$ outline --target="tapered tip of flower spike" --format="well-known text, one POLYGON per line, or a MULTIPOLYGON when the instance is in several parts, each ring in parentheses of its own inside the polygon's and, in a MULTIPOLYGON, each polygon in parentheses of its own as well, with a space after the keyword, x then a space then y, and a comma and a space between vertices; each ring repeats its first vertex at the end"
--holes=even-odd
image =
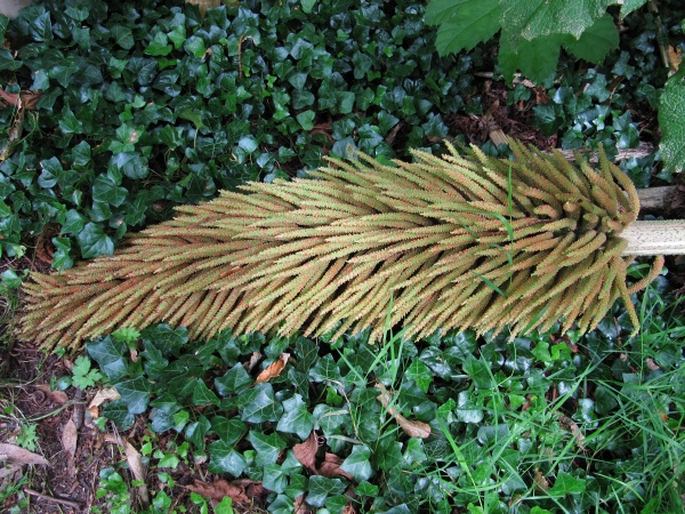
POLYGON ((640 204, 633 183, 602 154, 596 170, 584 161, 575 166, 558 153, 549 155, 511 140, 512 160, 490 158, 475 146, 461 152, 448 143, 446 154, 440 157, 414 150, 414 162, 381 163, 361 153, 346 161, 331 159, 329 166, 312 173, 313 179, 245 184, 241 193, 224 192, 212 202, 180 208, 175 219, 151 227, 129 238, 116 255, 83 263, 59 275, 34 274, 24 287, 24 311, 20 321, 20 338, 77 349, 83 340, 125 325, 141 329, 158 321, 188 327, 192 337, 207 338, 229 327, 234 333, 278 331, 285 336, 300 331, 312 336, 367 330, 377 338, 387 326, 402 324, 408 337, 424 337, 441 330, 474 328, 478 333, 509 331, 512 336, 537 327, 546 330, 561 322, 563 331, 575 325, 582 331, 595 327, 617 299, 622 298, 634 324, 639 325, 629 295, 649 282, 655 274, 628 286, 626 270, 631 258, 620 256, 626 245, 619 233, 636 219, 640 204))

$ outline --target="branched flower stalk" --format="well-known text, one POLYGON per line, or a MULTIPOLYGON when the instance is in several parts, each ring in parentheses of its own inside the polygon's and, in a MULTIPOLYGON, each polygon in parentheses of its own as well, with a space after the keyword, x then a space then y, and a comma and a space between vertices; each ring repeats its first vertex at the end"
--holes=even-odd
POLYGON ((593 330, 619 297, 637 330, 639 322, 629 294, 647 285, 658 273, 664 260, 657 259, 649 276, 630 286, 625 275, 632 258, 621 255, 626 246, 620 232, 638 216, 639 202, 636 190, 629 178, 602 155, 597 170, 585 162, 573 165, 559 153, 550 155, 512 141, 513 161, 488 157, 475 147, 461 154, 450 145, 442 158, 416 150, 413 163, 396 161, 394 166, 384 165, 363 154, 349 162, 334 160, 307 179, 246 184, 240 192, 223 192, 219 198, 203 204, 177 208, 177 217, 131 236, 115 256, 99 258, 59 274, 33 273, 23 289, 25 306, 20 325, 21 338, 77 349, 83 341, 121 326, 143 328, 158 321, 188 328, 193 337, 208 338, 229 327, 234 333, 277 331, 284 336, 301 330, 307 336, 371 329, 371 340, 378 340, 389 323, 404 325, 408 336, 421 338, 439 330, 468 329, 516 334, 539 327, 546 331, 560 321, 563 332, 575 325, 582 331, 593 330))

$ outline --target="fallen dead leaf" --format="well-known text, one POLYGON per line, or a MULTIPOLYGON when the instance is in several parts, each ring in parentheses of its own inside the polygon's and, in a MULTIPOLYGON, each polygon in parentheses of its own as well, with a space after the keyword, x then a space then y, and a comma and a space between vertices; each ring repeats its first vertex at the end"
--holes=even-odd
POLYGON ((395 420, 405 433, 411 437, 415 437, 423 439, 428 438, 431 434, 431 429, 429 424, 419 421, 412 421, 401 415, 395 408, 390 405, 392 401, 392 397, 390 393, 383 384, 376 384, 376 387, 380 392, 377 399, 395 420))
POLYGON ((300 495, 294 500, 293 509, 293 514, 311 514, 312 510, 305 504, 305 495, 300 495))
POLYGON ((15 93, 7 93, 4 89, 0 89, 0 100, 1 100, 8 105, 19 108, 34 109, 42 94, 28 91, 23 91, 19 94, 15 93))
POLYGON ((61 405, 65 403, 68 399, 67 394, 63 391, 58 391, 60 390, 53 391, 48 384, 38 384, 34 386, 34 387, 45 394, 53 402, 61 405))
POLYGON ((210 483, 195 479, 192 485, 183 486, 189 490, 195 492, 207 498, 216 502, 220 502, 224 497, 230 497, 234 503, 244 505, 252 505, 256 503, 262 503, 268 493, 261 483, 247 479, 242 479, 229 482, 223 479, 218 479, 210 483))
POLYGON ((548 490, 550 486, 549 482, 539 469, 536 468, 534 474, 534 482, 538 489, 544 492, 548 490))
POLYGON ((683 54, 682 50, 671 45, 668 45, 666 52, 667 52, 668 63, 671 71, 674 73, 678 72, 681 63, 683 58, 683 54))
POLYGON ((124 450, 129 468, 134 478, 142 484, 137 489, 137 491, 142 503, 145 505, 149 505, 149 496, 147 488, 145 484, 145 470, 140 453, 124 438, 111 434, 105 434, 105 441, 118 445, 124 450))
POLYGON ((266 382, 280 375, 284 369, 290 357, 290 353, 284 353, 279 356, 279 358, 272 363, 259 373, 255 380, 256 383, 261 383, 266 382))
POLYGON ((248 372, 251 372, 254 368, 259 362, 262 358, 263 356, 260 352, 256 351, 254 352, 253 352, 248 363, 246 367, 248 372))
POLYGON ((87 407, 87 411, 93 420, 99 418, 99 407, 106 401, 111 401, 116 400, 120 398, 118 391, 114 388, 103 388, 98 390, 93 398, 87 407))
POLYGON ((310 471, 317 474, 316 455, 319 447, 317 434, 313 430, 309 437, 303 442, 293 446, 293 454, 300 463, 310 471))
POLYGON ((42 456, 15 445, 6 443, 0 443, 0 456, 7 460, 10 464, 27 465, 40 465, 49 466, 49 462, 42 456))
POLYGON ((74 458, 78 443, 78 430, 76 424, 72 418, 69 418, 63 427, 62 431, 61 440, 62 445, 69 462, 69 467, 73 466, 74 458))
POLYGON ((560 425, 570 431, 574 438, 578 447, 583 451, 586 451, 585 440, 584 435, 578 425, 572 419, 565 415, 561 414, 559 418, 560 425))
POLYGON ((343 514, 356 514, 357 512, 356 508, 352 505, 350 504, 348 504, 343 508, 342 513, 343 514))
POLYGON ((348 473, 341 469, 342 461, 340 457, 333 453, 326 452, 325 454, 324 461, 319 468, 319 474, 329 478, 342 477, 352 481, 353 477, 348 473))

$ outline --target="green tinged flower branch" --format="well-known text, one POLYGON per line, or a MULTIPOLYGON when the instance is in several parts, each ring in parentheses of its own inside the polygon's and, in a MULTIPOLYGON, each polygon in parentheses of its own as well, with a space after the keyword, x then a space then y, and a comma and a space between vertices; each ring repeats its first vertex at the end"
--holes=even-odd
POLYGON ((331 166, 313 173, 313 179, 279 180, 271 184, 251 183, 241 187, 243 192, 223 192, 217 200, 179 208, 177 217, 133 235, 118 254, 80 265, 61 274, 34 273, 24 286, 25 306, 19 336, 53 346, 79 347, 82 341, 121 326, 142 328, 161 321, 188 328, 192 337, 208 338, 229 327, 235 333, 279 331, 283 335, 302 331, 305 335, 340 334, 371 328, 371 340, 377 340, 389 322, 404 324, 408 336, 425 337, 440 329, 508 330, 513 335, 539 327, 546 331, 561 320, 564 332, 576 323, 581 331, 593 330, 616 300, 622 298, 635 328, 640 324, 629 296, 657 275, 663 261, 658 258, 648 278, 630 286, 625 275, 632 258, 621 255, 627 244, 619 233, 638 217, 639 199, 630 179, 602 155, 598 170, 583 162, 575 166, 558 153, 551 156, 512 141, 513 161, 488 157, 474 147, 461 155, 451 144, 443 157, 415 150, 415 162, 384 165, 362 154, 349 163, 331 159, 331 166))

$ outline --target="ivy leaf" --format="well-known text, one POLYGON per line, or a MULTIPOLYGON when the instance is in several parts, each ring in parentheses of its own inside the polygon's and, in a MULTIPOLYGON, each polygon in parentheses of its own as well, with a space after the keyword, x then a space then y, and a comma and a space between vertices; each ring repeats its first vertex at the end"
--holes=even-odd
POLYGON ((351 454, 343 461, 341 468, 342 470, 350 474, 358 482, 368 480, 373 474, 373 470, 370 461, 371 451, 366 445, 357 445, 353 447, 351 454))
POLYGON ((256 459, 256 463, 261 466, 276 463, 281 453, 286 447, 286 443, 278 434, 274 433, 268 435, 258 431, 252 430, 247 437, 257 453, 256 459))
POLYGON ((127 430, 132 427, 135 420, 135 416, 128 408, 127 403, 120 399, 106 403, 102 411, 104 416, 114 422, 120 430, 127 430))
POLYGON ((147 177, 149 170, 148 166, 143 160, 140 154, 133 152, 123 152, 112 155, 111 163, 128 177, 134 179, 141 179, 147 177))
POLYGON ((252 379, 241 363, 238 363, 227 371, 223 376, 215 378, 214 385, 219 395, 226 396, 235 393, 246 386, 252 384, 252 379))
POLYGON ((322 507, 327 497, 331 495, 338 495, 343 493, 347 487, 344 481, 336 478, 332 479, 319 475, 314 475, 309 480, 309 488, 306 501, 309 505, 316 507, 322 507))
POLYGON ((101 370, 107 377, 111 381, 116 381, 127 375, 127 365, 122 353, 126 350, 124 345, 116 341, 110 336, 106 336, 89 343, 86 346, 89 356, 97 362, 101 370))
POLYGON ((131 49, 134 45, 134 40, 132 32, 130 28, 125 26, 119 25, 114 25, 111 30, 112 35, 117 44, 122 48, 127 50, 131 49))
POLYGON ((81 250, 81 254, 84 259, 105 255, 112 255, 114 252, 114 241, 105 233, 100 225, 90 221, 77 235, 77 239, 81 250))
POLYGON ((157 32, 150 43, 148 45, 145 50, 145 54, 152 56, 165 56, 169 54, 172 50, 172 45, 168 44, 168 39, 167 35, 161 32, 157 32))
POLYGON ((662 158, 667 169, 673 171, 682 170, 685 166, 685 75, 682 71, 668 80, 661 95, 659 109, 659 123, 662 134, 660 146, 662 158))
POLYGON ((277 421, 282 411, 283 407, 276 401, 272 385, 268 383, 257 384, 241 398, 241 420, 251 423, 261 423, 269 421, 277 421))
POLYGON ((295 394, 293 397, 283 402, 283 406, 284 414, 280 419, 277 426, 277 430, 288 433, 295 433, 303 440, 307 438, 313 429, 314 423, 313 415, 309 412, 306 404, 303 400, 301 395, 295 394))
POLYGON ((115 386, 121 397, 121 400, 125 403, 132 414, 140 414, 146 411, 149 402, 150 396, 148 389, 148 383, 142 375, 134 378, 117 383, 115 386))
POLYGON ((418 359, 415 359, 406 370, 405 375, 407 378, 413 380, 422 392, 426 393, 431 385, 433 378, 429 368, 422 362, 418 359))
POLYGON ((210 458, 209 471, 216 473, 227 473, 235 477, 240 476, 246 467, 247 463, 241 454, 236 451, 231 444, 220 440, 212 443, 209 447, 210 458))
POLYGON ((609 52, 618 47, 619 41, 619 36, 618 31, 612 17, 608 15, 605 15, 600 18, 577 39, 569 37, 564 44, 565 48, 577 57, 597 64, 601 63, 609 52))
POLYGON ((568 494, 579 494, 584 492, 586 488, 586 480, 579 478, 577 478, 570 474, 565 472, 560 472, 557 476, 553 487, 547 492, 551 496, 562 496, 568 494))

